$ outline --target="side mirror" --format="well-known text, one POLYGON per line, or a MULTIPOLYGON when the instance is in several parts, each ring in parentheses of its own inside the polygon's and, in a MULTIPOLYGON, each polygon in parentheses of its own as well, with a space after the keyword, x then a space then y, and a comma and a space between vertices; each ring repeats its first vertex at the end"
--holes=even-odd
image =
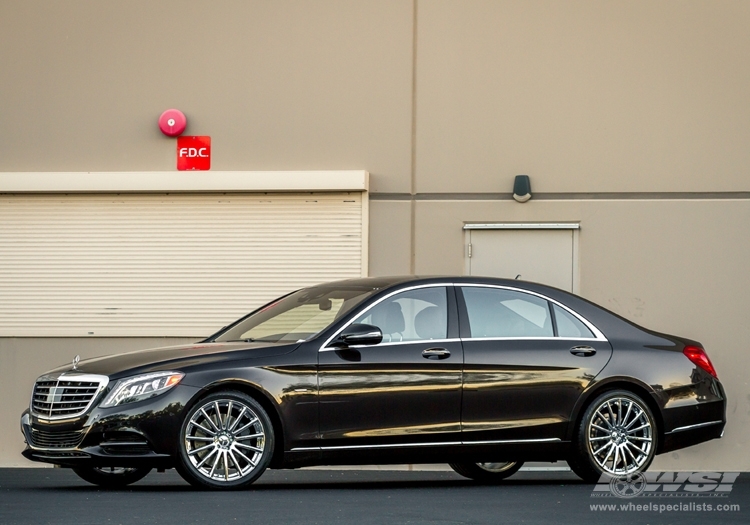
POLYGON ((380 343, 383 339, 383 335, 380 329, 376 326, 365 324, 352 324, 343 331, 331 346, 344 347, 354 345, 375 345, 380 343))

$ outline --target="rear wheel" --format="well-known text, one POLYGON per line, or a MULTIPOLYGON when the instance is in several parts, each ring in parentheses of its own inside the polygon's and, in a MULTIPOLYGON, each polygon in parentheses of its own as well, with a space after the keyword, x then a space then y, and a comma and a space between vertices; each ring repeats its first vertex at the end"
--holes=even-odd
POLYGON ((604 393, 595 399, 584 413, 576 436, 574 455, 568 462, 575 473, 584 480, 596 483, 604 473, 613 477, 630 476, 646 471, 654 458, 657 447, 658 432, 653 414, 645 401, 633 393, 625 390, 617 390, 604 393))
POLYGON ((237 489, 246 487, 260 477, 270 463, 274 446, 273 428, 269 417, 259 403, 244 393, 233 391, 213 393, 200 400, 187 414, 183 422, 180 436, 178 472, 190 483, 196 486, 214 489, 237 489))
POLYGON ((451 463, 450 466, 454 471, 463 476, 483 483, 494 483, 505 479, 516 473, 524 463, 522 462, 475 463, 467 462, 460 462, 458 463, 451 463))
POLYGON ((120 488, 136 482, 145 477, 151 470, 151 468, 135 468, 113 467, 78 467, 72 469, 79 477, 90 483, 107 488, 120 488))

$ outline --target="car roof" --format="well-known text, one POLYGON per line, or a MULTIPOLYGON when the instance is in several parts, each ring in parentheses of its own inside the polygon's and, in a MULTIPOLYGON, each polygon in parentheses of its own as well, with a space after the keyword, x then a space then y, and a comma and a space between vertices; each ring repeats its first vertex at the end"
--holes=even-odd
POLYGON ((340 285, 360 287, 374 289, 385 289, 393 287, 437 283, 443 283, 490 284, 523 288, 534 290, 540 289, 551 290, 559 290, 549 286, 527 281, 490 277, 472 276, 438 275, 425 276, 415 275, 403 275, 399 276, 393 276, 371 277, 350 279, 326 283, 321 285, 330 286, 340 285))

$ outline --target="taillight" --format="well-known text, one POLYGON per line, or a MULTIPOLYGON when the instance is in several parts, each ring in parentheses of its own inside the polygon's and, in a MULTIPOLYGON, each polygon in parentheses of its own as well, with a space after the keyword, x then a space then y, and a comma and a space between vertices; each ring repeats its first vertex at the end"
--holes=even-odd
POLYGON ((684 355, 692 362, 702 369, 711 374, 714 378, 718 378, 717 374, 708 356, 703 348, 696 346, 686 346, 683 350, 684 355))

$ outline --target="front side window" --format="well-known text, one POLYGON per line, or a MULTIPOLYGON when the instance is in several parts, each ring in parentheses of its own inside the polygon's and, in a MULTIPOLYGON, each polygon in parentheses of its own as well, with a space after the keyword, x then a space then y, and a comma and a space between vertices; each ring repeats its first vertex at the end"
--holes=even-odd
POLYGON ((383 332, 383 342, 417 341, 421 340, 442 339, 447 338, 447 292, 445 287, 428 287, 402 292, 386 299, 372 308, 356 319, 353 323, 362 323, 377 326, 383 332))
POLYGON ((374 293, 372 288, 358 287, 339 287, 319 286, 300 290, 278 300, 229 329, 216 338, 215 342, 245 341, 282 342, 292 342, 309 339, 325 329, 374 293))
POLYGON ((547 301, 536 296, 511 290, 476 287, 461 287, 467 311, 472 338, 493 337, 554 337, 554 330, 547 301))

